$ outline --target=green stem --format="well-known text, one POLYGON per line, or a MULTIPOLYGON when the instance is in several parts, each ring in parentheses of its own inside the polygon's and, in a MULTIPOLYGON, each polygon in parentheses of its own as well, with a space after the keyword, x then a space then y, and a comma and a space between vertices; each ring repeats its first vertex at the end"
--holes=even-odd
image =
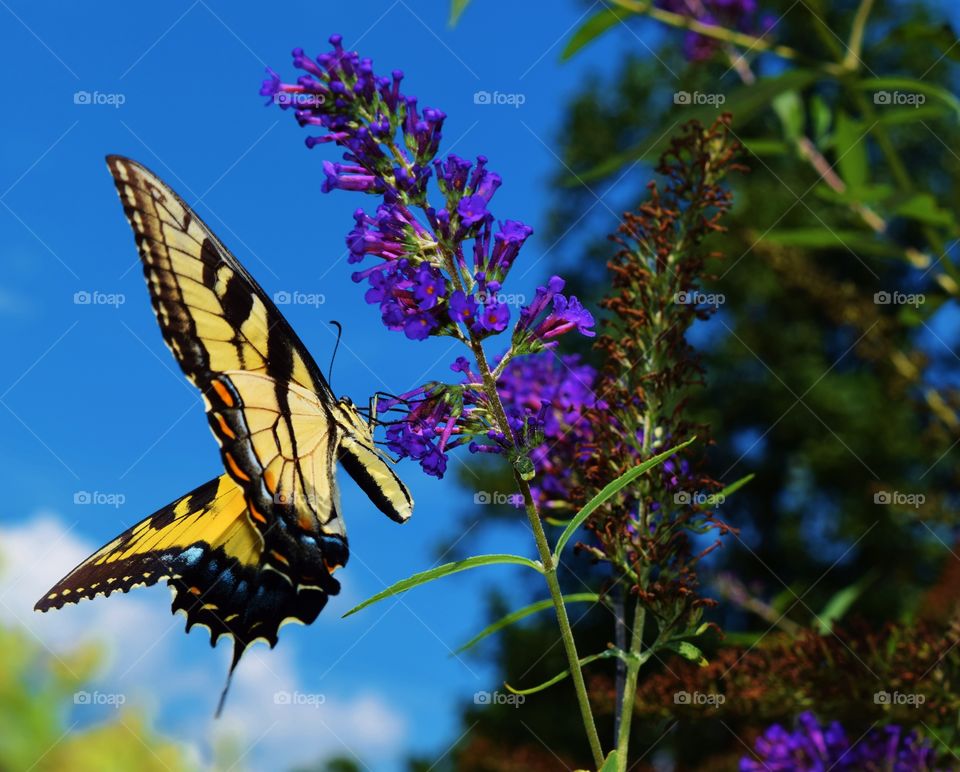
MULTIPOLYGON (((639 0, 614 0, 617 5, 638 14, 645 15, 669 26, 695 32, 701 35, 752 51, 761 52, 767 51, 775 54, 786 60, 806 62, 810 59, 799 51, 788 46, 772 44, 763 37, 758 37, 715 25, 707 24, 693 17, 668 11, 654 6, 650 3, 639 0)), ((833 74, 839 74, 842 68, 832 63, 822 65, 824 71, 833 74)))
POLYGON ((636 605, 631 639, 630 652, 633 656, 629 660, 620 711, 620 717, 617 747, 618 772, 625 772, 627 768, 630 734, 635 702, 639 672, 644 660, 640 654, 642 645, 646 611, 645 607, 638 598, 636 605))
MULTIPOLYGON (((566 610, 557 574, 557 568, 528 482, 522 478, 515 468, 514 474, 517 485, 524 499, 525 508, 534 536, 560 629, 561 635, 585 730, 595 764, 598 770, 603 763, 603 754, 584 679, 573 633, 566 610)), ((509 437, 512 432, 496 388, 496 382, 480 342, 472 338, 471 345, 479 370, 484 382, 484 389, 493 409, 494 416, 504 436, 509 437)))
POLYGON ((844 67, 853 72, 859 68, 864 32, 867 20, 872 10, 874 0, 862 0, 855 15, 848 44, 848 50, 843 62, 844 67))

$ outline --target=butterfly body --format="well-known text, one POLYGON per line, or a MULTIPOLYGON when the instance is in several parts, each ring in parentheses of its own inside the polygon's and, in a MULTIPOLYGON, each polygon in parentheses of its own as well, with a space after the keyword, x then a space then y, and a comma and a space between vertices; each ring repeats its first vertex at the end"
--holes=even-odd
POLYGON ((164 338, 187 377, 202 393, 211 430, 219 445, 225 473, 151 515, 110 542, 57 583, 35 606, 43 611, 87 598, 165 581, 174 589, 173 611, 185 611, 188 631, 194 624, 208 627, 213 645, 223 634, 234 638, 232 672, 246 648, 257 639, 275 646, 280 626, 290 620, 310 625, 340 586, 332 574, 347 563, 349 552, 335 472, 338 462, 384 514, 401 523, 412 514, 412 499, 387 458, 374 444, 373 427, 348 398, 336 399, 314 360, 265 292, 188 205, 150 171, 129 159, 111 155, 107 160, 139 249, 151 299, 164 338))

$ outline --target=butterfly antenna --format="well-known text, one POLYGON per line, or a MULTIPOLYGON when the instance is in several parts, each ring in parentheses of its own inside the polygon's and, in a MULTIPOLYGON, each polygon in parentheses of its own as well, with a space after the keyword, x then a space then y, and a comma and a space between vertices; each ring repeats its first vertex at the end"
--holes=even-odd
POLYGON ((333 353, 331 357, 328 373, 328 383, 332 383, 332 371, 335 357, 339 347, 342 334, 342 326, 337 320, 331 320, 329 323, 337 328, 337 337, 333 353))
POLYGON ((234 650, 232 662, 229 670, 226 682, 221 694, 215 715, 215 719, 219 719, 222 713, 234 672, 246 647, 246 645, 234 640, 234 650))

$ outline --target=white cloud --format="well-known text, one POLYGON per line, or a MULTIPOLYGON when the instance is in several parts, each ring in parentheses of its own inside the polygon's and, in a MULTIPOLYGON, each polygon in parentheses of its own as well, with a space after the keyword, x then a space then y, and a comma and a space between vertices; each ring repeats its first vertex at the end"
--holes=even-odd
POLYGON ((402 715, 372 688, 358 684, 358 691, 350 694, 313 694, 301 692, 294 646, 285 640, 275 651, 259 644, 250 649, 236 672, 222 720, 215 721, 212 716, 226 673, 231 645, 222 641, 216 654, 210 651, 204 630, 183 636, 184 618, 170 616, 168 591, 156 587, 89 601, 42 614, 33 611, 33 604, 68 571, 95 550, 53 514, 41 514, 20 524, 0 527, 0 621, 27 628, 52 653, 64 652, 83 642, 96 641, 106 645, 111 657, 94 686, 102 692, 126 694, 128 704, 147 704, 159 729, 207 758, 220 741, 232 737, 240 752, 248 751, 241 766, 279 768, 314 761, 332 754, 352 754, 379 769, 401 759, 408 730, 402 715))

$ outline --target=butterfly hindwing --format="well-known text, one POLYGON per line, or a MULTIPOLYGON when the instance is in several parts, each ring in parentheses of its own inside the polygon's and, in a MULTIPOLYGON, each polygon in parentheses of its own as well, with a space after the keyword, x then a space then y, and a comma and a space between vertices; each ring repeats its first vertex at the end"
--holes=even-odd
POLYGON ((226 474, 209 482, 136 524, 84 561, 54 586, 35 606, 41 612, 85 599, 164 581, 174 590, 173 610, 185 612, 188 632, 195 624, 209 628, 212 645, 224 634, 234 638, 234 664, 253 640, 262 639, 275 646, 279 629, 285 621, 313 622, 330 596, 340 589, 335 579, 325 587, 296 587, 279 573, 261 570, 263 539, 251 522, 242 489, 226 474))

